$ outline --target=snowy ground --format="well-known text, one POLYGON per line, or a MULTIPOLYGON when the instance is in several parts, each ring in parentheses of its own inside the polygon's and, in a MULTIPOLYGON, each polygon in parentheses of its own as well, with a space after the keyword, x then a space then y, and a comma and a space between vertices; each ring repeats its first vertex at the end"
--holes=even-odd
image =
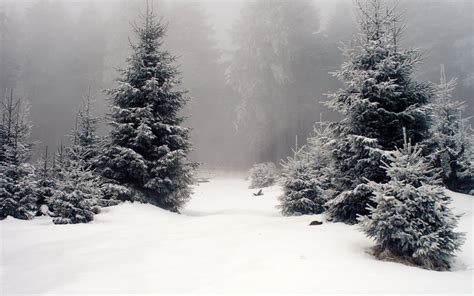
POLYGON ((311 221, 323 218, 318 216, 282 217, 275 207, 281 188, 275 187, 264 189, 265 196, 253 197, 246 181, 239 179, 215 179, 197 186, 192 200, 180 216, 149 205, 129 203, 106 209, 90 224, 72 225, 53 225, 47 217, 26 222, 9 218, 0 223, 1 254, 0 295, 20 293, 33 294, 77 294, 100 293, 138 294, 147 293, 221 293, 225 292, 246 293, 411 293, 439 293, 448 294, 473 292, 473 249, 472 238, 474 198, 454 193, 456 212, 465 212, 459 229, 468 233, 467 241, 459 255, 453 272, 435 272, 393 263, 376 261, 366 250, 374 244, 354 227, 338 223, 325 223, 320 226, 307 226, 311 221))

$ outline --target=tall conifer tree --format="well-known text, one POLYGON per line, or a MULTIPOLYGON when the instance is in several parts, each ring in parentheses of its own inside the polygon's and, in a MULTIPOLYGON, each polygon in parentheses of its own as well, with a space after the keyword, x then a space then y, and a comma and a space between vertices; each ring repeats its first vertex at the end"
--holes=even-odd
POLYGON ((419 51, 401 49, 399 43, 402 29, 396 7, 383 0, 372 0, 364 2, 357 2, 360 14, 359 25, 361 34, 355 46, 346 50, 346 54, 349 59, 335 75, 346 86, 329 96, 328 106, 344 114, 345 118, 337 125, 338 141, 333 150, 334 154, 336 198, 329 203, 329 211, 335 220, 355 223, 357 215, 366 213, 366 203, 370 201, 370 192, 364 183, 366 179, 379 182, 387 179, 386 173, 380 168, 381 155, 378 150, 390 150, 403 145, 403 137, 400 127, 406 127, 408 135, 416 144, 428 137, 429 123, 426 110, 423 109, 432 95, 432 90, 429 84, 415 81, 412 76, 415 66, 421 60, 419 51))
POLYGON ((148 202, 176 212, 189 199, 194 165, 186 160, 190 147, 188 129, 180 126, 183 119, 178 114, 188 99, 184 91, 179 89, 180 82, 178 69, 174 65, 175 58, 161 47, 166 28, 148 7, 142 24, 134 26, 137 39, 136 43, 132 45, 133 53, 127 61, 127 67, 121 71, 121 76, 118 80, 119 86, 108 91, 112 105, 110 117, 112 130, 110 147, 101 162, 105 164, 104 175, 134 192, 128 199, 148 202))

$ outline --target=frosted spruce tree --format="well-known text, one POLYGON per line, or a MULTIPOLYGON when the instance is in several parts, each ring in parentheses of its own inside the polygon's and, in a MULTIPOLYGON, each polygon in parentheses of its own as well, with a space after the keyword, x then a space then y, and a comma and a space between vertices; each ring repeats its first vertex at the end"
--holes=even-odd
POLYGON ((335 128, 337 141, 332 149, 333 153, 334 175, 332 176, 335 193, 334 199, 328 203, 329 213, 334 220, 350 223, 356 223, 357 214, 366 214, 366 204, 370 202, 371 193, 365 184, 365 179, 380 182, 387 179, 385 172, 379 167, 383 156, 382 150, 390 150, 403 145, 403 137, 400 131, 402 126, 406 126, 408 135, 416 143, 427 138, 429 125, 427 114, 424 108, 432 94, 429 84, 418 82, 412 78, 414 68, 420 60, 420 53, 415 50, 402 50, 399 45, 401 30, 395 6, 389 6, 389 1, 377 0, 370 0, 365 2, 358 2, 360 38, 355 41, 355 46, 344 51, 348 59, 334 75, 344 83, 345 87, 330 95, 327 104, 331 108, 342 113, 345 117, 335 128))
POLYGON ((44 151, 36 165, 37 189, 37 196, 36 201, 37 209, 36 216, 40 216, 49 214, 49 205, 48 205, 57 189, 57 180, 55 172, 55 155, 53 155, 53 161, 50 160, 48 146, 46 146, 44 151))
POLYGON ((67 224, 86 223, 93 220, 94 214, 99 212, 97 205, 100 194, 100 190, 94 182, 95 178, 91 171, 84 168, 77 155, 70 155, 76 152, 72 149, 68 152, 70 156, 67 162, 67 167, 63 172, 63 179, 58 181, 56 190, 51 198, 49 203, 53 214, 53 223, 58 224, 67 224))
POLYGON ((57 158, 59 162, 57 166, 53 164, 55 175, 55 179, 58 188, 54 194, 54 196, 49 199, 54 218, 53 222, 57 224, 84 223, 91 221, 94 214, 99 212, 99 207, 113 205, 119 203, 115 200, 111 199, 107 195, 108 191, 108 187, 103 185, 103 180, 101 176, 95 172, 103 140, 96 134, 98 118, 93 111, 93 99, 90 90, 83 100, 83 105, 77 114, 75 128, 70 136, 71 140, 71 145, 63 149, 62 144, 58 151, 57 158))
POLYGON ((449 208, 450 198, 446 195, 432 166, 422 155, 422 149, 417 145, 413 146, 405 140, 403 148, 387 153, 388 163, 384 163, 383 167, 390 179, 388 183, 369 182, 368 186, 372 189, 374 195, 373 200, 376 206, 369 208, 369 215, 360 218, 360 227, 368 236, 376 241, 377 245, 375 254, 379 259, 401 261, 407 263, 419 265, 429 269, 442 270, 448 270, 454 252, 459 249, 463 241, 464 234, 454 232, 460 216, 454 215, 449 208))
POLYGON ((11 90, 10 95, 0 105, 1 114, 0 135, 1 152, 0 165, 0 220, 10 216, 20 219, 31 219, 35 213, 36 209, 37 186, 34 167, 28 163, 30 156, 32 144, 29 140, 31 125, 28 119, 29 109, 28 105, 20 99, 14 99, 13 90, 11 90))
POLYGON ((111 118, 111 143, 101 161, 104 167, 103 175, 114 181, 111 186, 124 199, 148 202, 172 211, 178 211, 190 197, 193 171, 195 165, 187 161, 187 155, 190 149, 190 143, 188 139, 188 129, 180 126, 182 119, 178 114, 188 99, 183 91, 178 89, 180 83, 178 70, 173 64, 175 59, 168 52, 161 49, 166 27, 161 22, 157 21, 155 16, 148 8, 142 25, 135 27, 137 42, 132 46, 133 54, 127 61, 128 65, 121 73, 118 87, 108 91, 112 103, 111 118))
POLYGON ((474 189, 474 176, 471 140, 472 136, 468 118, 461 118, 466 106, 464 103, 453 99, 452 94, 457 84, 456 79, 447 80, 445 74, 444 67, 442 64, 440 83, 437 87, 437 90, 434 103, 432 105, 432 128, 431 126, 432 137, 427 140, 427 144, 433 151, 431 155, 435 166, 441 169, 443 182, 451 190, 467 193, 474 189))
POLYGON ((89 87, 88 94, 84 96, 82 108, 78 111, 76 126, 72 136, 72 145, 70 149, 74 149, 74 153, 68 157, 77 157, 82 167, 87 170, 91 170, 95 165, 96 159, 100 152, 101 139, 97 134, 97 126, 99 118, 93 113, 94 101, 89 87))
POLYGON ((297 151, 294 151, 294 157, 288 157, 287 161, 282 163, 283 168, 282 173, 283 188, 284 192, 280 199, 280 203, 279 207, 284 215, 288 215, 321 214, 325 209, 325 205, 329 187, 328 171, 331 160, 330 149, 332 142, 332 129, 321 122, 320 126, 314 129, 314 135, 307 139, 307 144, 297 151))

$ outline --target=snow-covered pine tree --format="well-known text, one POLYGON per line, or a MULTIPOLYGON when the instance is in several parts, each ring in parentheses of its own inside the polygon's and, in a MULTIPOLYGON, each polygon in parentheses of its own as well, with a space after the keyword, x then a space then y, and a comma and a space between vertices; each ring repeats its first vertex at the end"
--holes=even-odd
POLYGON ((148 202, 172 211, 177 211, 189 200, 195 164, 187 162, 187 155, 190 149, 188 129, 180 126, 182 119, 178 114, 188 99, 183 91, 178 89, 180 82, 178 69, 173 65, 175 58, 161 48, 166 28, 155 16, 148 7, 143 24, 135 27, 137 42, 132 46, 133 54, 127 61, 128 65, 122 72, 118 87, 108 91, 112 103, 111 118, 111 143, 101 160, 104 176, 116 182, 115 186, 127 186, 128 190, 121 190, 122 193, 138 193, 124 198, 148 202))
POLYGON ((103 198, 105 194, 101 187, 102 183, 102 179, 100 175, 96 173, 95 168, 100 151, 101 139, 96 133, 98 118, 92 110, 93 106, 93 100, 90 89, 83 100, 83 105, 77 114, 75 127, 71 135, 71 145, 63 149, 62 142, 59 150, 58 148, 58 166, 54 165, 56 174, 56 181, 58 185, 58 189, 50 200, 50 202, 54 217, 53 222, 57 224, 84 223, 91 221, 94 214, 99 212, 99 206, 106 206, 116 204, 119 202, 103 198))
POLYGON ((10 94, 0 105, 1 115, 0 141, 1 145, 0 174, 0 219, 4 219, 8 216, 21 219, 31 219, 36 209, 37 186, 34 167, 27 163, 30 155, 32 144, 28 142, 31 126, 28 117, 29 106, 20 99, 15 100, 13 94, 13 89, 10 94))
MULTIPOLYGON (((51 162, 48 151, 48 146, 46 146, 44 154, 42 154, 36 166, 37 186, 37 190, 36 207, 37 209, 36 216, 40 216, 49 214, 49 208, 48 204, 55 193, 56 187, 55 168, 54 161, 51 162)), ((54 154, 53 157, 54 160, 54 154)))
POLYGON ((403 145, 403 137, 400 128, 405 125, 410 138, 417 143, 427 138, 429 125, 428 116, 423 108, 433 93, 429 84, 415 81, 412 77, 415 65, 420 61, 420 53, 415 50, 402 50, 399 45, 401 30, 395 6, 391 6, 385 0, 370 0, 363 3, 358 1, 359 15, 360 38, 355 42, 356 46, 346 49, 345 53, 349 60, 334 75, 344 83, 345 87, 330 95, 327 105, 331 108, 342 113, 346 117, 335 127, 337 141, 333 148, 333 159, 335 200, 328 202, 329 212, 334 220, 351 223, 355 223, 357 214, 364 214, 366 203, 370 202, 370 191, 364 183, 365 178, 377 182, 386 180, 387 176, 380 166, 383 153, 379 150, 390 150, 403 145))
POLYGON ((294 157, 288 157, 287 161, 282 163, 283 168, 282 173, 283 188, 284 192, 280 199, 280 203, 279 207, 284 215, 320 214, 325 210, 325 206, 330 180, 327 179, 329 175, 327 171, 330 167, 331 157, 329 148, 332 144, 332 129, 326 124, 321 122, 319 127, 314 127, 314 135, 309 138, 306 145, 294 153, 294 157))
POLYGON ((378 148, 377 141, 371 138, 352 134, 345 134, 341 131, 342 125, 335 124, 335 140, 331 146, 331 152, 332 156, 331 169, 327 171, 328 177, 331 181, 332 196, 328 196, 329 201, 325 204, 330 219, 336 222, 344 222, 349 224, 353 224, 357 223, 357 215, 369 213, 366 208, 371 202, 371 192, 365 183, 365 178, 372 180, 378 180, 381 175, 380 163, 382 156, 378 148))
POLYGON ((474 189, 474 176, 473 165, 471 141, 472 135, 469 126, 469 118, 461 118, 466 106, 464 103, 453 99, 452 94, 457 84, 456 79, 447 80, 444 69, 444 65, 441 65, 440 78, 440 84, 438 85, 434 103, 432 105, 432 125, 431 127, 432 137, 427 140, 428 145, 433 151, 431 156, 435 166, 441 169, 443 181, 447 188, 456 191, 467 193, 474 189))
POLYGON ((463 242, 464 234, 453 232, 460 218, 451 212, 449 205, 451 201, 449 197, 445 195, 444 190, 440 185, 439 178, 431 165, 422 155, 422 149, 417 145, 413 146, 406 139, 403 148, 387 153, 387 159, 391 162, 382 164, 390 179, 389 183, 379 183, 371 181, 368 184, 374 195, 373 200, 376 206, 369 208, 370 213, 366 216, 360 217, 360 228, 369 237, 374 239, 377 243, 376 254, 378 258, 388 260, 395 260, 418 265, 429 269, 442 270, 448 269, 454 253, 463 242))
POLYGON ((76 150, 74 154, 79 158, 81 167, 82 165, 85 170, 93 169, 96 159, 100 152, 99 147, 102 139, 97 134, 97 126, 99 119, 93 111, 94 100, 91 93, 91 89, 90 86, 88 92, 83 99, 83 104, 77 115, 77 123, 74 132, 72 136, 73 144, 71 148, 76 150))
MULTIPOLYGON (((85 170, 83 166, 78 159, 78 157, 71 157, 68 161, 67 167, 63 172, 63 180, 58 181, 58 190, 56 190, 50 201, 51 209, 54 214, 53 223, 58 224, 67 224, 86 223, 93 220, 94 214, 98 213, 97 198, 100 194, 100 190, 94 182, 95 178, 90 170, 85 170)), ((75 153, 72 149, 69 153, 75 153)))
POLYGON ((65 168, 67 163, 66 160, 67 156, 66 155, 66 150, 62 140, 61 140, 59 145, 55 154, 53 154, 51 168, 51 172, 53 179, 58 180, 64 180, 63 171, 65 168))

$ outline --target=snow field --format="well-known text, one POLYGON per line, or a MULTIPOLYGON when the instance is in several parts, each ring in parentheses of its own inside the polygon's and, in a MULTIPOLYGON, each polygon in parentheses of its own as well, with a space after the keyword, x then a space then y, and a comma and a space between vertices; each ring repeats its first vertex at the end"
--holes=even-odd
POLYGON ((235 179, 215 179, 195 187, 193 198, 180 215, 165 211, 150 205, 128 203, 104 209, 90 224, 53 225, 50 218, 40 218, 29 222, 8 218, 0 223, 1 245, 0 295, 23 294, 75 294, 216 293, 411 293, 473 294, 472 235, 473 198, 465 195, 452 193, 456 213, 465 212, 458 229, 467 233, 467 240, 459 254, 453 272, 435 272, 396 263, 376 261, 367 251, 374 243, 355 227, 339 223, 325 223, 320 226, 307 226, 314 219, 324 220, 323 216, 282 217, 275 207, 278 203, 277 198, 281 193, 280 187, 264 188, 264 196, 254 197, 245 180, 235 179))

